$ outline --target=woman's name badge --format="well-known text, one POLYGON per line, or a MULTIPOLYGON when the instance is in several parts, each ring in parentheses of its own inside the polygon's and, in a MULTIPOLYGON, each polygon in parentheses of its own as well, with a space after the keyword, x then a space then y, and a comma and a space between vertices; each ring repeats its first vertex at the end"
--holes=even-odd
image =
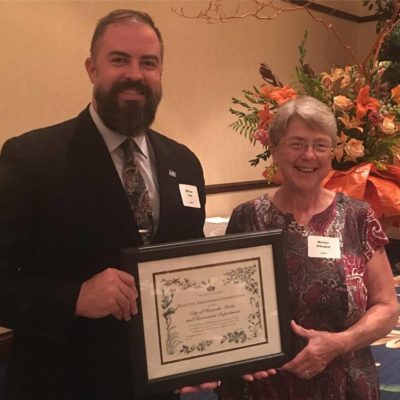
POLYGON ((197 188, 196 186, 183 184, 179 184, 179 187, 183 204, 184 206, 188 207, 197 208, 201 208, 200 204, 197 188))
POLYGON ((339 238, 335 237, 313 236, 308 236, 308 256, 314 258, 330 258, 337 259, 341 258, 340 243, 339 238))

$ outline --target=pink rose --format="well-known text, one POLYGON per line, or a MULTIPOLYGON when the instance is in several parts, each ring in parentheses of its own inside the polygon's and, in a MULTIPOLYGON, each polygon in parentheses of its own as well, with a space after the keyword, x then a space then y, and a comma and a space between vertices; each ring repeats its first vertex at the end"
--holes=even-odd
POLYGON ((267 146, 269 143, 269 135, 267 131, 262 129, 259 129, 253 134, 255 139, 260 142, 263 146, 267 147, 267 146))

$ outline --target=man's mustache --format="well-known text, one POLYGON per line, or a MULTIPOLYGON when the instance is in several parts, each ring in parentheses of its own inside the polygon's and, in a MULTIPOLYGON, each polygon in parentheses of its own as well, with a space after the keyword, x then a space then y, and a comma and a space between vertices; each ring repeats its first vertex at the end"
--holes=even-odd
POLYGON ((124 79, 126 80, 116 82, 112 87, 112 93, 115 94, 119 93, 121 91, 132 89, 133 89, 146 96, 146 97, 154 95, 151 89, 151 88, 140 81, 136 81, 131 79, 124 79))

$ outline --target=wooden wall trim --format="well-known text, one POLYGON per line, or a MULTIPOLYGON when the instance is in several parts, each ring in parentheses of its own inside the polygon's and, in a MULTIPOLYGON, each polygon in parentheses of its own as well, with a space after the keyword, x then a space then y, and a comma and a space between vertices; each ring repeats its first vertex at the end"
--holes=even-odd
POLYGON ((260 180, 248 181, 241 182, 227 183, 207 185, 205 189, 206 195, 215 194, 243 191, 251 190, 264 189, 270 187, 276 187, 276 184, 268 184, 264 178, 260 180))
POLYGON ((375 21, 379 20, 378 19, 377 15, 360 16, 340 10, 311 1, 303 0, 289 0, 290 3, 302 6, 305 5, 309 8, 316 11, 327 14, 332 15, 337 17, 354 22, 361 23, 375 21))

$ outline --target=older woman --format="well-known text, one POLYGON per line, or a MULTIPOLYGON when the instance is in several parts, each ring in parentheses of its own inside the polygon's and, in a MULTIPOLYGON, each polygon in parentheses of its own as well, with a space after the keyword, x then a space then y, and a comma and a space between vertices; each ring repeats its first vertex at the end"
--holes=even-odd
POLYGON ((270 140, 273 159, 283 178, 283 183, 273 196, 264 195, 241 205, 234 210, 226 233, 248 232, 276 228, 283 228, 286 259, 289 277, 290 301, 296 352, 295 357, 280 368, 246 375, 244 381, 226 382, 222 385, 220 396, 221 400, 236 399, 256 400, 261 399, 333 400, 350 399, 370 400, 379 398, 378 380, 374 362, 368 345, 388 333, 394 325, 398 314, 398 309, 391 270, 384 248, 387 238, 368 204, 325 189, 320 184, 331 167, 332 148, 336 141, 336 125, 334 116, 324 104, 313 98, 305 97, 288 102, 281 107, 270 129, 270 140), (314 242, 319 236, 329 243, 328 254, 322 254, 314 242))

